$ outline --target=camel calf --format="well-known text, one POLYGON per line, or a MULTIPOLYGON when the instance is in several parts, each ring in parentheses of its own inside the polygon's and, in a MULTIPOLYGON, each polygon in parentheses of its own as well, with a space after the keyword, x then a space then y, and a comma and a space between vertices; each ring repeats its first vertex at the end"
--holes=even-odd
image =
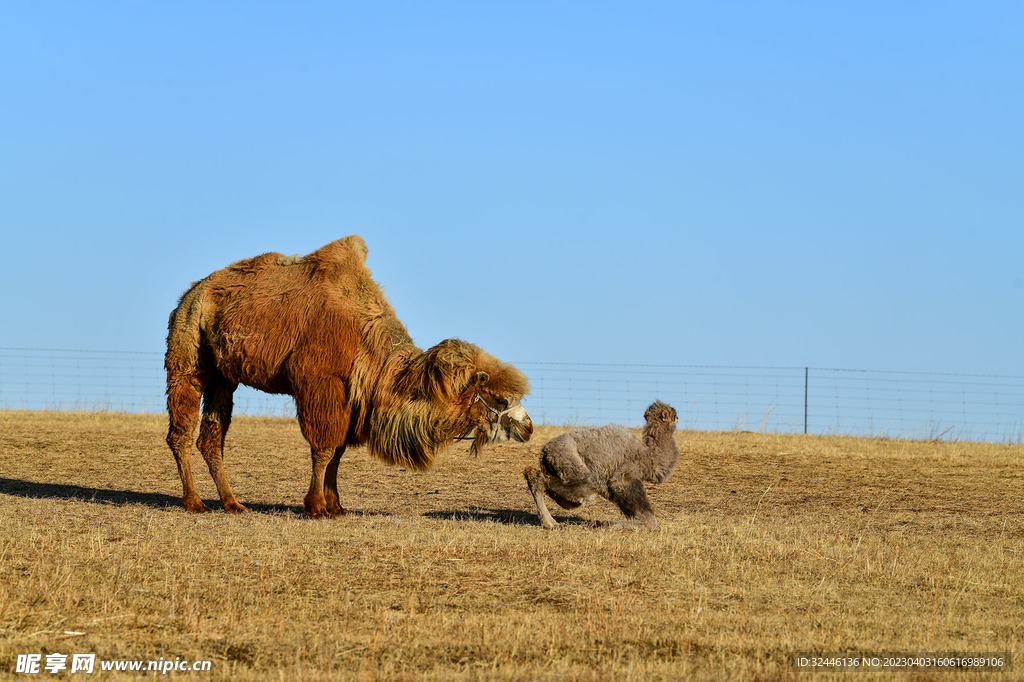
POLYGON ((564 509, 574 509, 599 495, 617 504, 627 520, 598 522, 594 525, 616 525, 633 528, 656 528, 657 523, 643 483, 662 483, 672 475, 678 462, 679 451, 674 438, 678 415, 673 407, 656 400, 646 411, 642 439, 637 439, 627 427, 616 425, 578 429, 556 436, 543 446, 539 462, 540 468, 526 467, 524 475, 536 503, 542 526, 550 530, 558 525, 549 513, 544 500, 544 493, 564 509))

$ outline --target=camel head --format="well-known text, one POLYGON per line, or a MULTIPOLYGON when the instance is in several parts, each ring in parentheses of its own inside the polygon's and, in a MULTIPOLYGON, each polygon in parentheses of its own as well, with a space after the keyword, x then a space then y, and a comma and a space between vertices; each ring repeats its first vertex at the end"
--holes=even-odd
POLYGON ((526 377, 516 368, 486 353, 476 346, 457 339, 449 339, 409 358, 409 364, 397 375, 393 395, 396 399, 375 409, 371 418, 368 445, 371 453, 383 461, 420 470, 432 468, 436 450, 445 448, 454 440, 468 439, 473 441, 471 452, 476 455, 486 443, 510 440, 525 442, 532 436, 533 426, 526 410, 518 403, 530 388, 526 377))
MULTIPOLYGON (((516 398, 488 392, 478 387, 472 399, 470 414, 474 424, 467 437, 472 437, 471 453, 477 455, 485 444, 494 442, 509 441, 525 442, 529 440, 533 431, 532 422, 527 412, 519 403, 520 396, 516 398), (480 410, 478 406, 483 406, 484 410, 480 410)), ((481 385, 485 385, 490 376, 481 371, 481 385)))
POLYGON ((644 420, 650 425, 660 425, 675 430, 677 422, 677 413, 675 409, 659 400, 651 404, 644 413, 644 420))
POLYGON ((434 401, 449 404, 453 427, 453 438, 472 439, 471 452, 475 455, 488 443, 507 441, 527 442, 533 433, 532 421, 520 402, 529 390, 528 380, 517 368, 501 361, 473 345, 457 339, 447 339, 425 352, 424 392, 434 401))

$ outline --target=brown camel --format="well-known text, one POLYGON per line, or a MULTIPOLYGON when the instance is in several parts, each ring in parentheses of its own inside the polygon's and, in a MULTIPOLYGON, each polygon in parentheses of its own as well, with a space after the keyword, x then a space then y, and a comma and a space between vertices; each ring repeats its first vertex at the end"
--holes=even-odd
POLYGON ((223 466, 223 445, 231 418, 233 392, 239 383, 267 392, 294 396, 301 432, 312 448, 312 479, 303 505, 307 518, 344 514, 338 495, 337 469, 346 446, 366 443, 372 455, 385 462, 423 471, 433 466, 436 453, 458 438, 472 438, 471 452, 476 453, 487 443, 499 440, 528 441, 534 427, 519 401, 528 391, 528 381, 520 371, 464 341, 449 338, 424 352, 415 346, 365 264, 367 248, 360 236, 352 235, 330 243, 304 257, 269 253, 237 262, 190 286, 170 316, 166 358, 169 428, 167 440, 177 462, 185 507, 191 512, 209 512, 195 489, 190 466, 193 434, 203 412, 197 445, 209 468, 225 511, 246 511, 231 492, 223 466))

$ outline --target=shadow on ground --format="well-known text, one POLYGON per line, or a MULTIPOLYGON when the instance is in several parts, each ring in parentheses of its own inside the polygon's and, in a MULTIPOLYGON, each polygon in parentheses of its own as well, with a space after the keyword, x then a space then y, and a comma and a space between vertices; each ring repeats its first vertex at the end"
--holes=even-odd
MULTIPOLYGON (((0 493, 24 498, 39 499, 77 500, 106 505, 125 505, 138 504, 161 510, 185 511, 180 497, 157 493, 95 488, 75 485, 34 482, 20 479, 0 478, 0 493)), ((475 508, 427 512, 422 516, 432 519, 499 523, 507 525, 540 526, 536 513, 511 509, 489 509, 475 508)), ((253 503, 242 501, 250 511, 259 513, 303 515, 303 508, 284 504, 253 503)), ((562 525, 589 525, 589 521, 574 516, 568 517, 555 515, 555 519, 562 525)), ((359 516, 389 516, 387 512, 347 510, 346 515, 359 516)), ((204 503, 212 510, 221 511, 220 500, 204 499, 204 503)))
MULTIPOLYGON (((469 510, 456 510, 436 511, 424 513, 423 516, 431 519, 499 523, 507 525, 517 525, 540 526, 540 521, 536 513, 521 510, 503 509, 470 508, 469 510)), ((571 526, 576 525, 590 525, 589 521, 574 516, 570 517, 556 515, 552 516, 558 523, 571 526)))
MULTIPOLYGON (((181 498, 164 494, 122 490, 103 489, 63 484, 41 483, 16 479, 0 478, 0 493, 26 498, 43 499, 74 499, 95 503, 120 505, 139 504, 158 509, 184 510, 181 498)), ((279 504, 244 503, 251 511, 265 513, 301 513, 301 508, 279 504)), ((219 500, 207 500, 203 502, 212 509, 217 510, 221 508, 219 500)))

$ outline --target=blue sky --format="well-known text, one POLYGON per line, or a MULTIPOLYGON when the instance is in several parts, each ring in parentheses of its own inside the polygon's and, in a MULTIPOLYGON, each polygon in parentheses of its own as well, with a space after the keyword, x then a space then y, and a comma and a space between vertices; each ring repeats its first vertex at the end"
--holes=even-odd
POLYGON ((355 231, 370 245, 369 265, 419 346, 457 335, 511 361, 788 365, 1023 375, 1024 369, 1024 7, 1019 3, 727 3, 70 3, 15 1, 0 6, 0 212, 4 264, 0 271, 0 346, 161 351, 168 314, 187 284, 235 260, 268 251, 300 254, 355 231))

